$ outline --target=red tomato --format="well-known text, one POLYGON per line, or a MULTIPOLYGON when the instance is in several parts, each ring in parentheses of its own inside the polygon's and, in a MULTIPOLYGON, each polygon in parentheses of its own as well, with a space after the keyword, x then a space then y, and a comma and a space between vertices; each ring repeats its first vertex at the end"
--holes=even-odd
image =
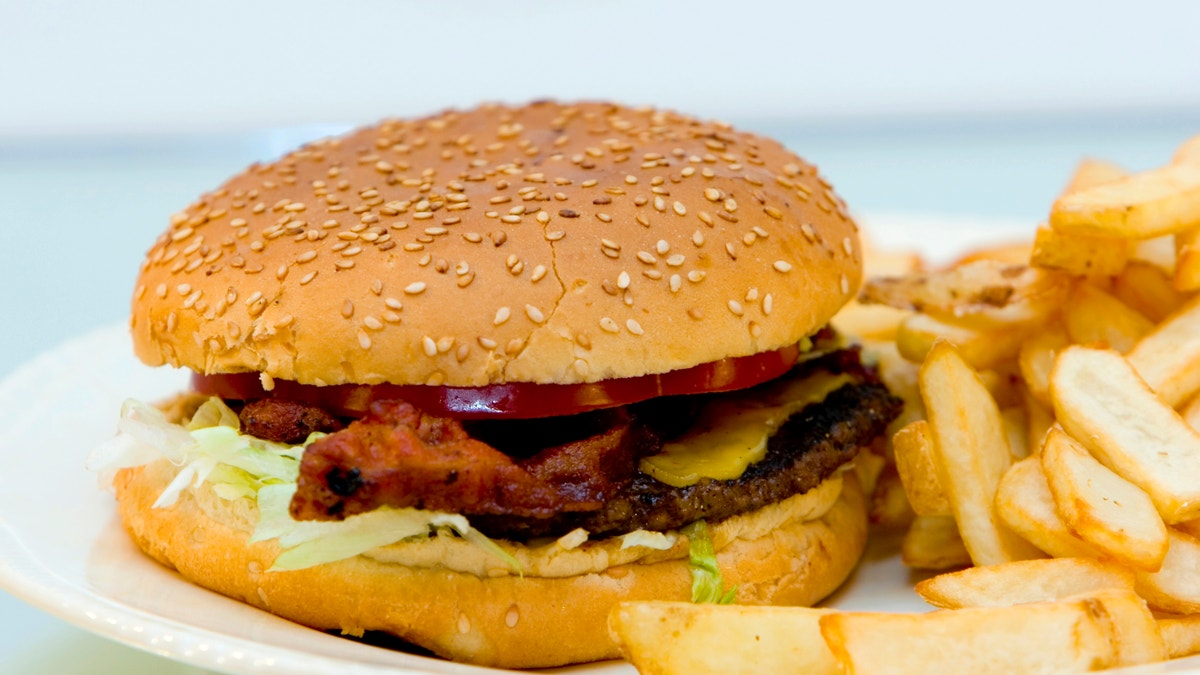
POLYGON ((403 399, 432 415, 468 419, 531 418, 568 415, 627 404, 661 396, 715 392, 742 389, 781 376, 795 364, 799 354, 797 345, 778 350, 744 357, 729 358, 676 371, 583 384, 556 384, 510 383, 471 387, 384 384, 316 386, 276 379, 270 392, 263 390, 258 373, 193 375, 192 386, 198 393, 236 400, 254 400, 273 397, 312 403, 338 415, 352 417, 361 416, 375 400, 403 399))

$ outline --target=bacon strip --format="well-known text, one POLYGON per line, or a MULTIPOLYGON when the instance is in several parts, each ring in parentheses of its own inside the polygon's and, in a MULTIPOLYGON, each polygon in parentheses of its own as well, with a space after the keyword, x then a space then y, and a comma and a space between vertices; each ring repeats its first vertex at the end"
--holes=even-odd
POLYGON ((520 463, 487 444, 469 437, 457 420, 426 415, 404 401, 374 402, 367 416, 344 429, 310 445, 302 460, 298 488, 289 510, 298 521, 338 519, 382 506, 423 508, 472 515, 487 514, 542 518, 566 511, 596 510, 632 478, 633 444, 628 419, 588 439, 550 449, 520 463))

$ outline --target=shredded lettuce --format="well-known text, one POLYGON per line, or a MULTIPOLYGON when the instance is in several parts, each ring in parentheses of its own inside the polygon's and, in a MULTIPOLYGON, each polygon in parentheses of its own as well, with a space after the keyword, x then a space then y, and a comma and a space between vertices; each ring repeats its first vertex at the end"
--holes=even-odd
POLYGON ((521 572, 519 562, 490 539, 470 526, 464 516, 410 508, 383 508, 337 521, 295 521, 288 510, 299 474, 299 464, 306 446, 324 436, 315 432, 303 444, 295 446, 270 442, 240 433, 239 416, 218 398, 210 398, 201 405, 185 428, 170 422, 159 409, 135 400, 125 401, 116 437, 96 449, 89 458, 87 467, 109 477, 118 469, 141 466, 163 456, 181 469, 154 504, 155 508, 172 506, 189 485, 198 486, 207 482, 221 499, 254 498, 260 515, 250 541, 278 540, 283 551, 273 564, 272 570, 295 570, 353 557, 374 548, 425 536, 440 530, 450 530, 521 572))
POLYGON ((692 603, 702 603, 731 604, 736 594, 736 587, 725 591, 722 575, 717 563, 713 544, 708 532, 706 521, 698 520, 683 528, 681 532, 689 539, 689 561, 693 578, 692 595, 692 603))

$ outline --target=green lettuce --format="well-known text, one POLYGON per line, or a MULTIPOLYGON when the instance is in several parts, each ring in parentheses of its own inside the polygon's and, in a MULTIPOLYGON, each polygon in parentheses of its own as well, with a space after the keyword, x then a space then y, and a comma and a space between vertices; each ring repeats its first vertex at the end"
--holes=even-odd
POLYGON ((486 536, 471 527, 462 515, 408 508, 382 508, 336 521, 295 521, 287 510, 297 487, 300 463, 305 447, 325 435, 314 433, 300 445, 278 444, 242 434, 237 414, 215 396, 202 404, 185 427, 171 423, 158 408, 132 399, 124 404, 116 437, 93 451, 87 466, 108 476, 117 469, 143 465, 163 456, 181 469, 153 505, 157 508, 173 506, 187 487, 209 483, 217 496, 227 500, 246 498, 256 501, 260 515, 250 541, 278 540, 283 551, 274 563, 272 570, 295 570, 353 557, 377 547, 428 536, 445 528, 500 559, 520 572, 519 562, 486 536))
POLYGON ((693 579, 692 590, 692 603, 732 604, 736 593, 736 587, 725 590, 721 571, 718 566, 713 544, 708 532, 706 521, 698 520, 683 528, 681 532, 688 537, 689 547, 689 562, 693 579))

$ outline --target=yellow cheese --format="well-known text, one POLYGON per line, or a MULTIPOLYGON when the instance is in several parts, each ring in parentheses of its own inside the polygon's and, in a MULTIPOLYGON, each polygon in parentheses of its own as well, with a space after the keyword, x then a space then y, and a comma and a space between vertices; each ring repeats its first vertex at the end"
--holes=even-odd
POLYGON ((768 439, 784 421, 808 405, 821 402, 830 393, 851 381, 849 376, 819 372, 806 378, 781 382, 769 388, 723 395, 706 405, 700 414, 698 423, 682 436, 666 444, 659 453, 641 460, 640 470, 661 482, 677 487, 693 485, 704 478, 727 480, 738 478, 753 463, 761 460, 766 454, 768 439))

